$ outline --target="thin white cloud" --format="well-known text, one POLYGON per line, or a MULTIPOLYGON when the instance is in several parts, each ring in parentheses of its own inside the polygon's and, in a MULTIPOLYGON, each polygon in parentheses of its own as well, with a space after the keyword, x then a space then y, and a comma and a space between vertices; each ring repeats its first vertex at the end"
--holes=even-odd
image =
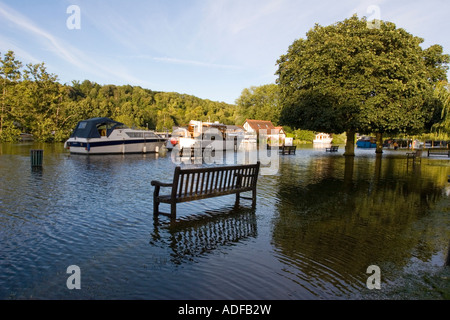
POLYGON ((82 65, 78 59, 68 50, 66 45, 64 45, 59 41, 51 34, 40 28, 27 18, 4 4, 0 2, 0 16, 11 22, 21 29, 34 35, 46 41, 49 49, 65 60, 72 64, 82 67, 82 65))
MULTIPOLYGON (((65 61, 71 65, 102 78, 109 75, 118 79, 127 81, 134 84, 141 83, 147 83, 127 73, 126 68, 116 64, 113 69, 110 62, 108 65, 105 61, 99 62, 84 53, 77 48, 60 40, 49 32, 39 27, 29 19, 11 8, 0 2, 0 17, 8 21, 12 22, 15 26, 21 30, 31 34, 34 38, 45 44, 46 49, 54 53, 65 61)), ((23 50, 18 50, 22 57, 32 57, 31 61, 35 61, 39 60, 23 50)))

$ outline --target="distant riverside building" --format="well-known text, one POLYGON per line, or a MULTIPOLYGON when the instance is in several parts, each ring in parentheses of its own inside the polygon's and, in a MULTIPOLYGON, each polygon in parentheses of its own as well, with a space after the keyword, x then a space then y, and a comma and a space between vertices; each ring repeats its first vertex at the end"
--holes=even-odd
POLYGON ((275 127, 271 121, 263 120, 246 119, 243 125, 245 132, 250 135, 255 135, 259 138, 260 130, 266 130, 262 132, 268 135, 267 136, 268 141, 275 141, 277 138, 281 146, 283 144, 286 137, 283 127, 275 127))

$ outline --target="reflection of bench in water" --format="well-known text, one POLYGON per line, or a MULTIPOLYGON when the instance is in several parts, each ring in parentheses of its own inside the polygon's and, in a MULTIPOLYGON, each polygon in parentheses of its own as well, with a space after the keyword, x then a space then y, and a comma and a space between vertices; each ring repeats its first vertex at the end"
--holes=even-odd
POLYGON ((422 154, 422 150, 417 150, 413 152, 408 152, 406 153, 407 157, 407 160, 412 159, 414 162, 417 158, 420 162, 421 160, 422 154))
POLYGON ((283 155, 289 154, 288 155, 297 153, 296 152, 296 146, 280 146, 279 149, 279 153, 283 155))
POLYGON ((326 148, 326 152, 337 152, 339 147, 340 146, 332 146, 328 148, 326 148))
POLYGON ((241 208, 225 211, 207 212, 207 215, 202 215, 197 218, 189 217, 185 220, 180 220, 161 225, 161 228, 157 231, 159 238, 163 237, 162 232, 164 230, 168 231, 170 235, 167 242, 173 253, 172 255, 174 263, 179 263, 185 260, 190 260, 194 257, 201 256, 221 247, 227 246, 252 237, 256 237, 257 233, 255 210, 248 208, 241 208))
MULTIPOLYGON (((260 164, 258 161, 256 164, 218 167, 208 167, 193 169, 182 169, 176 166, 172 183, 163 183, 155 180, 150 183, 155 187, 153 200, 154 212, 154 216, 161 214, 167 215, 174 219, 176 218, 176 204, 178 203, 204 199, 232 194, 236 194, 236 199, 235 204, 239 205, 240 193, 252 191, 252 204, 255 205, 256 201, 256 187, 260 164), (160 203, 166 203, 171 205, 171 213, 167 214, 159 211, 159 207, 160 203), (160 195, 160 187, 171 187, 171 193, 167 195, 160 195)), ((247 199, 245 196, 241 198, 247 199)))

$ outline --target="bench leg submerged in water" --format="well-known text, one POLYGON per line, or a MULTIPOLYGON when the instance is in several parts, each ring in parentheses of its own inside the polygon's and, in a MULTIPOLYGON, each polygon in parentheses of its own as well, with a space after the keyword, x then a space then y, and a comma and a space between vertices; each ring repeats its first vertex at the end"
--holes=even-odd
POLYGON ((243 198, 241 199, 251 200, 252 202, 252 207, 254 208, 256 205, 256 190, 252 190, 252 197, 246 197, 239 194, 241 193, 236 193, 235 207, 239 207, 240 203, 240 199, 243 198))
POLYGON ((171 209, 170 218, 172 219, 176 219, 177 210, 176 207, 176 202, 172 202, 170 205, 171 209))

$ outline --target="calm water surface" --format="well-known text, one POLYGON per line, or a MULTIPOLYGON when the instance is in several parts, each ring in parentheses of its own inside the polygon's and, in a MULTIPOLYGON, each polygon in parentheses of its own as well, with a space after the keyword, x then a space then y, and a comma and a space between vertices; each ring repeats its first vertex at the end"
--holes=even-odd
POLYGON ((373 150, 358 150, 355 159, 346 159, 341 152, 333 154, 306 146, 293 155, 280 156, 278 173, 259 177, 256 209, 253 209, 243 200, 240 208, 233 208, 234 196, 220 197, 177 205, 180 220, 171 224, 166 217, 153 220, 151 180, 171 181, 175 165, 169 155, 132 155, 84 156, 69 155, 60 144, 0 144, 0 299, 450 299, 450 269, 443 267, 449 247, 450 227, 450 160, 444 157, 424 158, 416 165, 406 161, 404 151, 385 151, 381 159, 376 157, 373 150), (366 285, 369 265, 378 265, 381 271, 381 290, 369 290, 366 285), (68 277, 67 266, 78 265, 81 271, 81 290, 69 290, 66 285, 68 277), (30 149, 44 149, 43 170, 32 170, 30 164, 30 149))

